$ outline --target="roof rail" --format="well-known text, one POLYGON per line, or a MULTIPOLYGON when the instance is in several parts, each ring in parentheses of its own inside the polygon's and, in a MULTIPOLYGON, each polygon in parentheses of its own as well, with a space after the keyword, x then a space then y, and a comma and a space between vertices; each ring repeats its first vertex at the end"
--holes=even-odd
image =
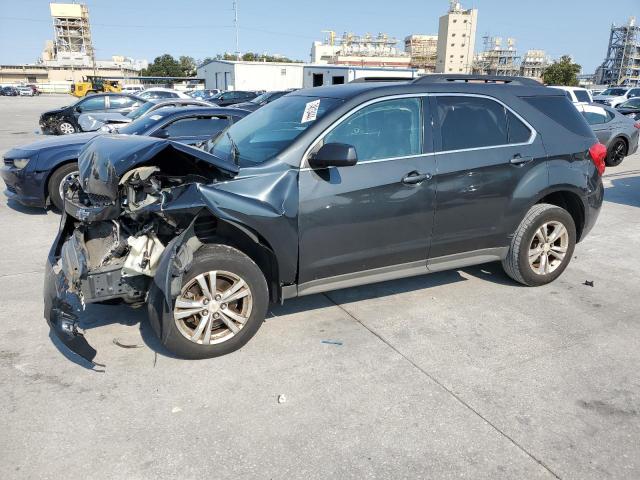
POLYGON ((534 79, 517 76, 504 76, 482 75, 450 74, 452 75, 442 74, 428 74, 414 79, 413 83, 422 84, 449 83, 447 82, 470 83, 503 84, 530 86, 542 86, 542 84, 534 79))
POLYGON ((350 81, 349 83, 360 83, 381 82, 405 82, 412 81, 412 78, 404 77, 384 77, 368 76, 366 77, 361 77, 350 81))

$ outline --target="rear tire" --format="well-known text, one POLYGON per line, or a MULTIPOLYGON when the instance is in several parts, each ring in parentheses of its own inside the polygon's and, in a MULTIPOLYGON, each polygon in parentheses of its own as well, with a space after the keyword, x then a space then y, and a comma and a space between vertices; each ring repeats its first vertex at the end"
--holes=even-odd
POLYGON ((60 211, 62 211, 64 207, 64 202, 62 196, 61 187, 68 177, 78 174, 78 167, 77 163, 73 162, 71 163, 65 164, 58 168, 51 176, 48 183, 48 191, 51 204, 60 211))
POLYGON ((576 240, 576 233, 575 224, 570 214, 562 208, 549 204, 537 204, 530 208, 514 234, 507 256, 502 262, 504 270, 513 280, 528 286, 540 286, 551 282, 560 276, 569 264, 574 251, 576 240))
POLYGON ((237 249, 224 245, 217 244, 204 246, 195 253, 191 268, 184 274, 181 292, 174 302, 172 313, 164 317, 163 329, 166 333, 163 343, 166 348, 180 357, 191 359, 212 358, 230 353, 242 347, 253 337, 264 321, 269 303, 269 295, 267 283, 261 270, 250 258, 237 249))
POLYGON ((626 143, 622 138, 617 138, 608 150, 607 155, 605 162, 606 166, 611 167, 617 166, 621 164, 627 154, 627 147, 626 143))

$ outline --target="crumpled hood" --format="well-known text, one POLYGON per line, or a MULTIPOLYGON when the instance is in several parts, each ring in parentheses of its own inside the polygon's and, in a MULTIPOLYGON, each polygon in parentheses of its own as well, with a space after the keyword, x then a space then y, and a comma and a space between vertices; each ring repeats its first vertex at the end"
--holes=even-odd
POLYGON ((46 111, 41 114, 42 117, 53 116, 57 115, 61 113, 65 110, 69 108, 69 106, 65 106, 60 108, 46 111))
POLYGON ((175 152, 177 157, 182 157, 186 154, 194 159, 203 161, 226 173, 236 174, 240 171, 237 166, 196 148, 169 140, 141 136, 125 135, 99 135, 85 146, 80 153, 78 161, 80 184, 85 192, 106 197, 112 200, 116 200, 118 195, 118 186, 120 177, 132 168, 146 163, 158 155, 175 152))
POLYGON ((111 112, 97 112, 95 113, 81 114, 78 119, 78 123, 83 131, 88 132, 95 131, 101 128, 105 123, 130 123, 131 119, 119 113, 111 112))

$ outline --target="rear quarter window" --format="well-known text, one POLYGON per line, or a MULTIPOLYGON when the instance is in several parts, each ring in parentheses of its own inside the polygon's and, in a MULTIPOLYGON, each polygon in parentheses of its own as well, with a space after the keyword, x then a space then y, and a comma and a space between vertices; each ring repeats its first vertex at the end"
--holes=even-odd
POLYGON ((578 102, 582 102, 591 103, 591 99, 589 96, 588 92, 585 90, 574 90, 574 93, 578 101, 578 102))
POLYGON ((573 104, 568 100, 566 96, 557 96, 544 96, 522 97, 523 100, 553 121, 575 134, 586 137, 594 137, 592 130, 573 104))

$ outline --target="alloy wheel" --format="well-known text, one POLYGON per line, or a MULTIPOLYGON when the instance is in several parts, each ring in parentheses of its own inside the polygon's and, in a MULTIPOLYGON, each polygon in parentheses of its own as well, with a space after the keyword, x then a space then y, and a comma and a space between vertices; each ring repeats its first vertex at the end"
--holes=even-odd
POLYGON ((529 265, 536 274, 541 275, 545 275, 553 272, 563 263, 569 246, 569 234, 567 229, 561 222, 555 221, 551 221, 545 223, 536 230, 531 241, 528 253, 529 265))
POLYGON ((174 310, 174 319, 177 327, 184 337, 197 344, 210 345, 221 343, 230 339, 240 332, 250 317, 253 306, 253 297, 249 285, 240 277, 233 273, 225 271, 209 271, 198 275, 185 284, 176 300, 174 310))
POLYGON ((60 199, 64 200, 65 197, 64 194, 67 184, 73 179, 79 176, 79 172, 75 171, 68 174, 64 177, 62 179, 59 185, 59 193, 60 199))
POLYGON ((75 133, 75 128, 71 123, 67 122, 64 122, 59 125, 59 129, 62 134, 66 135, 75 133))
POLYGON ((613 162, 612 163, 616 165, 620 163, 624 160, 626 152, 626 148, 624 142, 622 141, 618 141, 614 147, 612 158, 613 162))

